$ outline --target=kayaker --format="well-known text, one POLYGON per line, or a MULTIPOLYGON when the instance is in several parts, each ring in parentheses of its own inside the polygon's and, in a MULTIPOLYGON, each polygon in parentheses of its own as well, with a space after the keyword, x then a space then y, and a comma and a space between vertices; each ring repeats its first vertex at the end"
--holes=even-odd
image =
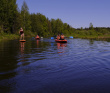
POLYGON ((36 38, 39 38, 39 35, 36 35, 36 38))
POLYGON ((22 40, 23 39, 24 41, 24 32, 22 27, 21 27, 19 32, 20 36, 20 40, 22 40))
POLYGON ((58 34, 57 37, 58 41, 60 38, 60 34, 58 34))
POLYGON ((40 39, 39 35, 36 35, 35 39, 38 40, 40 39))
POLYGON ((60 40, 64 40, 64 35, 62 34, 61 33, 60 40))

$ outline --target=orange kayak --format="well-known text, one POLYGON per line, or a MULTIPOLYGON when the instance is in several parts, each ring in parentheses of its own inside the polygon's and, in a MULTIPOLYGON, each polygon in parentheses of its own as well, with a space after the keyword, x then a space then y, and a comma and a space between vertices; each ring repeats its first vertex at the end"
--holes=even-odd
POLYGON ((26 42, 26 40, 18 40, 21 42, 26 42))
POLYGON ((40 40, 40 38, 35 38, 36 40, 40 40))
POLYGON ((63 43, 67 43, 67 40, 65 39, 63 40, 55 39, 56 42, 63 43))

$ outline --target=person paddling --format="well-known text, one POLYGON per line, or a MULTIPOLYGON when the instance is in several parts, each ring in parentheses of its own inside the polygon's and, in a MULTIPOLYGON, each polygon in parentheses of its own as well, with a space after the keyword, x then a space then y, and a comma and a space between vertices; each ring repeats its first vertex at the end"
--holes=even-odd
POLYGON ((60 40, 64 40, 64 35, 62 34, 61 33, 60 40))
POLYGON ((36 35, 35 39, 40 39, 39 35, 36 35))
POLYGON ((39 38, 39 35, 36 35, 36 38, 39 38))
POLYGON ((23 39, 24 41, 24 33, 23 28, 20 28, 19 35, 20 33, 20 40, 22 40, 23 39))
POLYGON ((57 37, 58 41, 60 38, 60 34, 58 34, 57 37))

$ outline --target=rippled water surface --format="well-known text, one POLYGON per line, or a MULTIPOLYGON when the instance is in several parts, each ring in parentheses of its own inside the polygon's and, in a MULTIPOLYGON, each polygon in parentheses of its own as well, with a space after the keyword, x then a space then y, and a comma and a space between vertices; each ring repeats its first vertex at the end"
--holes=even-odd
POLYGON ((41 40, 37 41, 32 38, 33 39, 26 39, 26 42, 24 43, 17 40, 6 41, 0 42, 0 93, 110 93, 110 42, 106 41, 101 41, 82 39, 71 39, 67 38, 68 42, 63 44, 61 43, 57 43, 49 38, 45 38, 41 40))

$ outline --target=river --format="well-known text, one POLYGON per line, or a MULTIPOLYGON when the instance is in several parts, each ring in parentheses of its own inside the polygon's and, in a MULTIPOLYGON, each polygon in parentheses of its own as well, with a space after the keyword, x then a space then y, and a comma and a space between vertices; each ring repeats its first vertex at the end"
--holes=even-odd
POLYGON ((96 40, 83 39, 75 38, 72 39, 68 38, 67 39, 68 42, 63 44, 61 43, 57 43, 52 39, 48 38, 44 38, 40 40, 34 40, 34 38, 28 38, 27 37, 26 42, 19 42, 19 40, 14 40, 4 41, 0 42, 0 93, 110 93, 110 42, 101 40, 100 41, 96 40))

